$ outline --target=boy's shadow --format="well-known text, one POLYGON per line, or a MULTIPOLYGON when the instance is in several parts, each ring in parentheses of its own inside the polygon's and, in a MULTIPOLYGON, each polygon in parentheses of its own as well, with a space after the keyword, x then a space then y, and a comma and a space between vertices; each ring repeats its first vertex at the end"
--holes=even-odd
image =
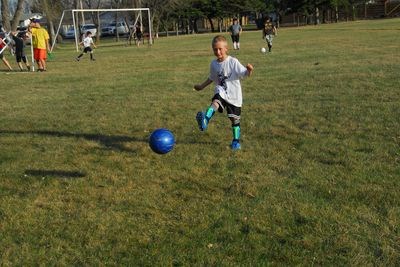
POLYGON ((82 178, 86 176, 87 175, 83 172, 77 171, 54 170, 44 170, 40 169, 38 170, 28 169, 30 170, 25 170, 24 174, 28 176, 41 177, 51 177, 70 178, 82 178))
POLYGON ((99 134, 77 133, 58 131, 44 130, 32 131, 0 130, 0 134, 30 135, 39 135, 59 137, 84 138, 83 139, 99 143, 101 145, 106 149, 124 152, 134 152, 136 151, 125 146, 125 142, 143 142, 147 143, 149 139, 145 138, 140 138, 122 135, 109 135, 99 134))

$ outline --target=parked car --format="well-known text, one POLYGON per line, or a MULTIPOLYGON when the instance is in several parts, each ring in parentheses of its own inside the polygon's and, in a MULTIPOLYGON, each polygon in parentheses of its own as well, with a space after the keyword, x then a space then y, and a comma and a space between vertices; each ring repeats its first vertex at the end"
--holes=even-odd
POLYGON ((95 38, 97 31, 97 27, 93 24, 84 24, 86 25, 81 25, 81 32, 82 34, 86 34, 87 31, 90 31, 95 38))
POLYGON ((117 22, 119 23, 114 22, 102 27, 101 32, 102 35, 104 36, 111 35, 115 35, 117 29, 118 34, 123 35, 129 33, 129 29, 125 22, 117 22))
POLYGON ((70 26, 67 30, 62 33, 62 36, 67 39, 74 38, 75 38, 75 34, 74 27, 70 26))

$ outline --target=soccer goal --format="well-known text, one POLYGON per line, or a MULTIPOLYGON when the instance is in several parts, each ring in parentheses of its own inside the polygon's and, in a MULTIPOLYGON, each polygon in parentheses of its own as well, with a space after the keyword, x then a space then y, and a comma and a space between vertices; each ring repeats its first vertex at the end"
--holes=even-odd
MULTIPOLYGON (((64 21, 66 14, 71 14, 72 20, 72 32, 71 36, 73 36, 75 40, 76 51, 79 51, 79 33, 83 30, 79 28, 79 14, 81 14, 81 22, 85 25, 85 19, 84 14, 86 13, 97 14, 97 18, 100 18, 100 13, 117 12, 122 15, 118 18, 126 24, 128 28, 126 33, 130 37, 132 32, 138 24, 142 29, 146 26, 149 40, 149 44, 153 44, 152 33, 152 29, 150 9, 148 8, 124 8, 122 9, 80 9, 64 10, 63 12, 57 29, 56 36, 60 35, 60 31, 64 21), (147 20, 142 19, 147 16, 147 20), (146 16, 143 15, 144 12, 146 16)), ((118 32, 118 23, 121 21, 115 21, 116 25, 111 27, 115 29, 106 30, 108 34, 114 30, 118 32)), ((53 41, 50 52, 52 52, 56 42, 57 37, 53 41)), ((101 19, 98 19, 99 26, 101 26, 101 19)), ((100 32, 103 27, 99 27, 100 32)))

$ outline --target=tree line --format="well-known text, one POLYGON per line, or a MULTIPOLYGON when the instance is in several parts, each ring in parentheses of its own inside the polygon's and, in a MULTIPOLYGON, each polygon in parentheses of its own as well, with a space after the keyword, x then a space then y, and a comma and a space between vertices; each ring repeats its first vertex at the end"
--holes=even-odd
MULTIPOLYGON (((88 8, 92 9, 105 8, 132 8, 147 7, 152 11, 151 19, 153 27, 153 32, 166 31, 170 29, 181 29, 187 32, 199 32, 197 21, 202 20, 208 21, 212 32, 221 30, 221 21, 225 18, 252 16, 255 18, 259 18, 274 14, 278 20, 284 15, 296 13, 308 17, 313 18, 313 23, 324 23, 327 11, 334 12, 337 21, 339 12, 346 12, 351 15, 351 19, 355 19, 355 8, 362 5, 366 5, 371 0, 71 0, 20 0, 14 1, 16 6, 12 15, 10 12, 9 0, 1 0, 1 4, 2 24, 4 29, 11 30, 16 30, 18 26, 26 4, 28 4, 32 12, 41 13, 46 17, 50 33, 54 35, 54 25, 57 24, 63 10, 78 8, 88 8)), ((95 15, 92 19, 96 20, 95 15)))

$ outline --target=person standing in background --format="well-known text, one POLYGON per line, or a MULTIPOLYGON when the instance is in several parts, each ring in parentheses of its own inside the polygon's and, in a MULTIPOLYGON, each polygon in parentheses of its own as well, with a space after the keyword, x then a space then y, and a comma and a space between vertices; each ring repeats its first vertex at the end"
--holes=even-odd
POLYGON ((32 36, 32 44, 34 52, 34 58, 38 66, 38 71, 42 72, 47 70, 46 65, 47 55, 50 51, 49 39, 49 35, 46 29, 42 28, 40 24, 40 20, 36 19, 32 19, 31 21, 32 21, 28 29, 32 36))
POLYGON ((242 28, 240 24, 239 25, 238 20, 237 18, 233 18, 233 23, 229 28, 229 32, 230 32, 233 44, 234 50, 239 50, 240 48, 240 41, 239 43, 240 36, 242 32, 242 28))

